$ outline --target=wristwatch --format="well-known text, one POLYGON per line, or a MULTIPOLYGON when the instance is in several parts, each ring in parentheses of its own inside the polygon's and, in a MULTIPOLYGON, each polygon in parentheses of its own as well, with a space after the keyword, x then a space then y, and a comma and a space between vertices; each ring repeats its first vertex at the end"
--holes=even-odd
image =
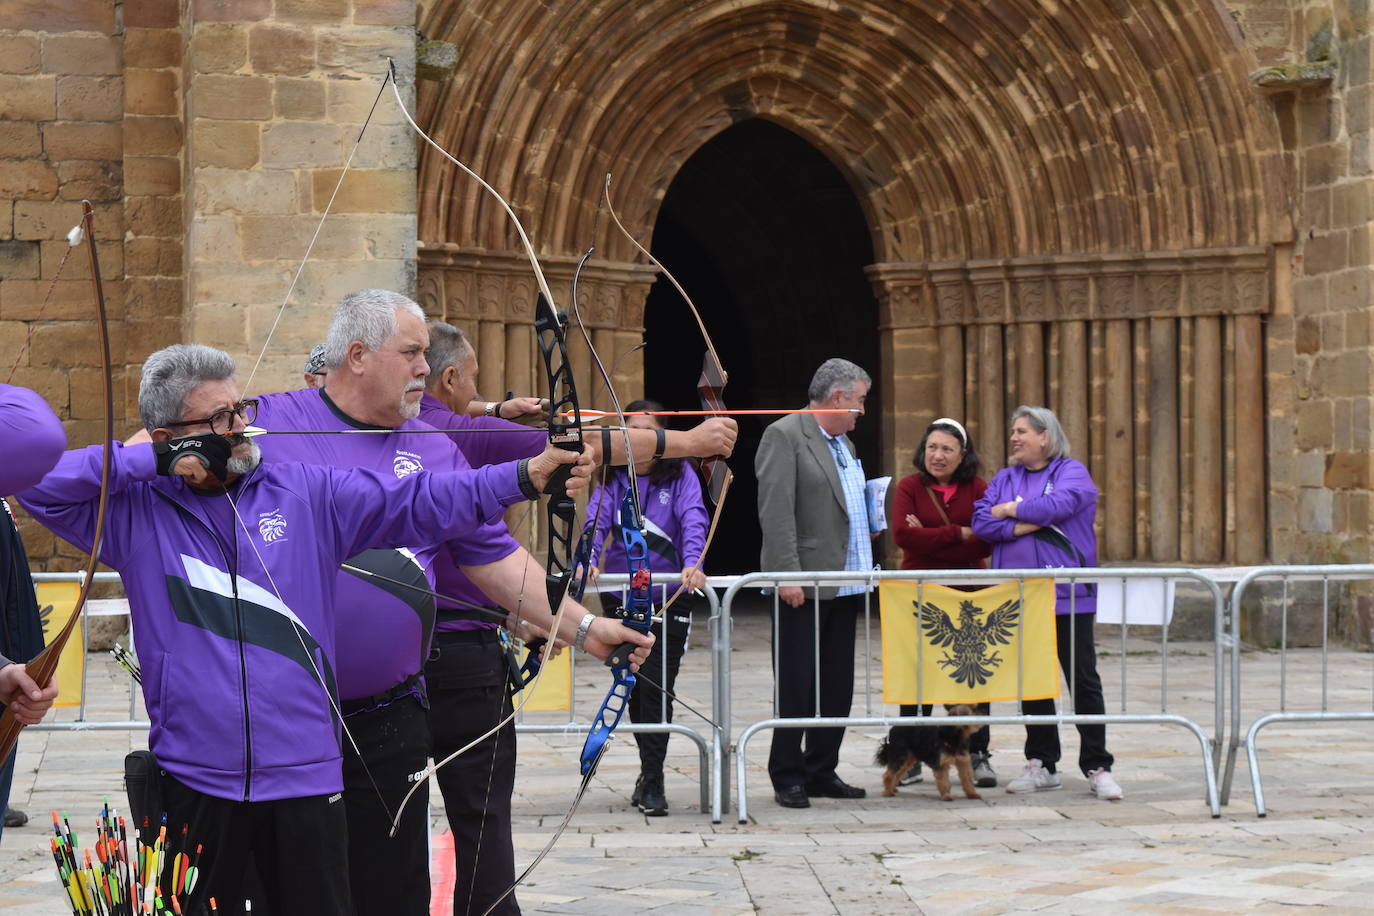
POLYGON ((591 613, 587 613, 579 625, 574 642, 574 647, 578 650, 582 650, 589 628, 596 619, 596 615, 591 613))
POLYGON ((489 417, 495 417, 499 416, 498 410, 501 402, 487 402, 485 408, 485 415, 489 417))

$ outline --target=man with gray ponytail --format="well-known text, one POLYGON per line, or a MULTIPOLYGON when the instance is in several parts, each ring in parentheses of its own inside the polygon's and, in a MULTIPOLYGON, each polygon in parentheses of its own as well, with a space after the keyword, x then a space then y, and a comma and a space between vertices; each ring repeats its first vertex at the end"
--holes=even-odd
MULTIPOLYGON (((770 425, 764 432, 755 460, 762 545, 761 568, 766 571, 836 570, 867 571, 873 564, 863 468, 847 435, 863 412, 872 378, 861 368, 848 360, 832 357, 816 370, 809 389, 809 408, 848 410, 842 413, 788 415, 770 425)), ((867 587, 820 588, 820 610, 817 618, 803 588, 792 586, 777 589, 781 603, 774 631, 778 717, 848 716, 852 700, 855 627, 867 587)), ((778 804, 791 808, 810 807, 809 797, 863 798, 865 790, 844 783, 836 773, 844 728, 775 728, 768 766, 778 804)))

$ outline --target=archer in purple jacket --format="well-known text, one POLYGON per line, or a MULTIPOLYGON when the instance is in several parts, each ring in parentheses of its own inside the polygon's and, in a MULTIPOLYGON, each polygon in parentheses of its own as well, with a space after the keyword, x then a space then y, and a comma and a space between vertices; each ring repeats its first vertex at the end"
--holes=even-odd
MULTIPOLYGON (((568 459, 552 450, 534 460, 463 473, 394 474, 258 461, 256 443, 240 434, 255 406, 239 398, 230 356, 207 347, 178 345, 153 354, 145 364, 138 406, 154 444, 114 448, 103 560, 120 572, 130 603, 141 658, 152 749, 167 775, 162 788, 169 825, 189 823, 204 851, 194 905, 208 895, 238 902, 248 855, 253 855, 270 912, 349 912, 346 840, 343 808, 338 698, 333 675, 335 636, 332 612, 340 562, 362 550, 436 542, 495 519, 509 506, 533 497, 554 467, 568 459)), ((80 547, 91 544, 99 493, 101 447, 68 452, 41 484, 20 495, 24 504, 46 527, 80 547)))
MULTIPOLYGON (((673 711, 671 697, 690 632, 692 613, 702 604, 692 593, 704 587, 707 580, 701 566, 707 546, 708 518, 696 469, 682 459, 662 459, 652 453, 635 455, 634 480, 653 583, 652 595, 656 612, 667 619, 651 628, 657 641, 627 702, 631 721, 639 723, 672 722, 673 711), (671 601, 667 614, 661 611, 671 601)), ((621 505, 631 484, 627 468, 616 468, 591 497, 586 526, 593 529, 589 562, 593 579, 603 570, 620 575, 630 570, 622 533, 621 505), (602 551, 608 534, 612 536, 603 556, 602 551)), ((640 770, 630 801, 649 817, 668 815, 663 770, 670 736, 665 732, 634 732, 640 758, 640 770)), ((622 592, 612 591, 601 593, 603 608, 609 616, 623 615, 622 592)), ((661 429, 658 416, 630 415, 626 426, 651 430, 661 429)), ((662 411, 664 406, 651 400, 635 400, 624 408, 628 413, 662 411)))
MULTIPOLYGON (((1098 491, 1086 467, 1069 456, 1070 446, 1056 415, 1047 408, 1022 405, 1013 413, 1009 440, 1011 465, 999 471, 975 505, 971 528, 978 537, 993 544, 992 567, 999 569, 1067 568, 1096 567, 1097 557, 1094 524, 1098 491)), ((1093 631, 1095 616, 1095 586, 1081 584, 1056 586, 1056 636, 1059 661, 1070 682, 1075 712, 1087 715, 1106 713, 1101 684, 1097 670, 1093 631)), ((1056 725, 1027 725, 1024 773, 1008 782, 1007 792, 1020 793, 1061 788, 1062 783, 1056 769, 1062 752, 1056 725)), ((1110 773, 1114 760, 1106 746, 1104 725, 1080 725, 1079 767, 1089 779, 1091 791, 1102 800, 1118 800, 1123 794, 1110 773)), ((1022 700, 1022 712, 1029 715, 1054 715, 1054 699, 1022 700)))
MULTIPOLYGON (((13 704, 17 720, 25 725, 38 724, 58 695, 55 678, 40 690, 26 671, 22 660, 32 658, 42 650, 44 643, 39 610, 24 548, 7 502, 0 497, 0 605, 0 703, 13 704)), ((17 492, 37 483, 59 459, 67 441, 61 422, 40 395, 21 387, 0 383, 0 496, 17 492)), ((9 796, 17 749, 0 763, 0 834, 9 796)))

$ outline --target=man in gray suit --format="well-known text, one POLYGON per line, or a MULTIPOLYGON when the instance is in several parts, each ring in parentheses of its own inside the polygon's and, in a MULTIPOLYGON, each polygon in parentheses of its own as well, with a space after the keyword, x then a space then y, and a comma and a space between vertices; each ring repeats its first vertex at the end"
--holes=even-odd
MULTIPOLYGON (((851 413, 788 415, 770 425, 764 433, 755 460, 762 541, 761 569, 768 571, 840 570, 866 571, 872 568, 871 537, 864 493, 865 474, 847 435, 862 414, 872 378, 848 359, 831 358, 818 367, 808 391, 810 409, 849 409, 851 413)), ((856 621, 867 585, 821 588, 818 619, 803 587, 789 586, 777 589, 782 606, 774 636, 775 646, 778 717, 848 716, 852 699, 856 621), (819 644, 819 672, 814 665, 819 644), (819 709, 816 702, 819 675, 819 709)), ((778 804, 792 808, 809 808, 809 797, 863 798, 865 790, 845 784, 835 772, 845 729, 841 728, 774 729, 768 768, 778 804)))

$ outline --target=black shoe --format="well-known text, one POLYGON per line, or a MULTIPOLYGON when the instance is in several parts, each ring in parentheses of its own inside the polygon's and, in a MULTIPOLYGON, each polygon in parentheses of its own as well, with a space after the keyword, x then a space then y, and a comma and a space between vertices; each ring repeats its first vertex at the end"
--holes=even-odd
POLYGON ((790 785, 776 788, 775 793, 775 799, 780 806, 799 809, 811 807, 807 792, 801 785, 790 785))
POLYGON ((8 807, 6 807, 4 813, 4 827, 21 827, 27 824, 28 820, 26 813, 21 810, 8 807))
POLYGON ((845 783, 837 775, 823 782, 808 784, 805 788, 806 794, 810 797, 822 797, 848 799, 858 799, 866 797, 866 790, 845 783))
POLYGON ((641 773, 637 780, 631 801, 647 816, 655 817, 668 815, 668 809, 661 775, 646 775, 641 773))

